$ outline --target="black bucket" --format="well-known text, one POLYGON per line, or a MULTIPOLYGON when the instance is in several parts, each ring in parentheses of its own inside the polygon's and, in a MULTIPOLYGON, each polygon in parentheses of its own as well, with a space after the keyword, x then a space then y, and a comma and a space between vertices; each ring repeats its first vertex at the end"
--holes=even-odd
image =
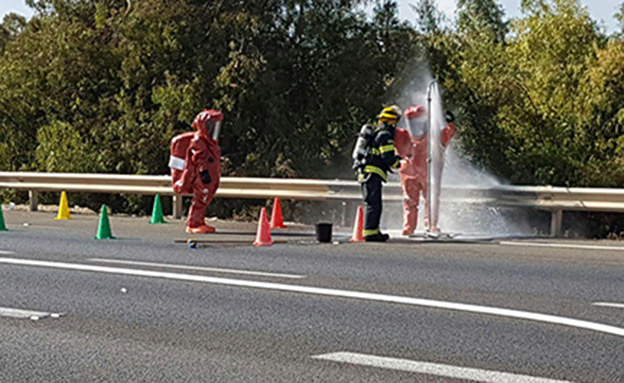
POLYGON ((318 241, 323 243, 327 243, 331 242, 332 238, 332 223, 317 223, 316 226, 316 236, 318 241))

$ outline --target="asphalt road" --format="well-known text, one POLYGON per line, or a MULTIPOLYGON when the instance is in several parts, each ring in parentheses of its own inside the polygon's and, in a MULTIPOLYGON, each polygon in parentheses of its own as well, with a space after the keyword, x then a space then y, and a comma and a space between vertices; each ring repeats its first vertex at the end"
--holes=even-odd
POLYGON ((0 382, 517 382, 624 382, 624 244, 606 241, 551 241, 546 239, 503 241, 435 242, 398 240, 385 244, 349 244, 339 235, 337 244, 316 244, 307 227, 296 226, 274 237, 289 242, 265 248, 252 247, 255 225, 215 222, 221 234, 200 237, 210 240, 250 242, 205 244, 194 250, 172 240, 185 237, 180 221, 150 226, 145 218, 112 217, 112 225, 116 240, 94 240, 97 216, 75 216, 72 221, 54 221, 51 213, 4 212, 10 231, 0 233, 0 382))

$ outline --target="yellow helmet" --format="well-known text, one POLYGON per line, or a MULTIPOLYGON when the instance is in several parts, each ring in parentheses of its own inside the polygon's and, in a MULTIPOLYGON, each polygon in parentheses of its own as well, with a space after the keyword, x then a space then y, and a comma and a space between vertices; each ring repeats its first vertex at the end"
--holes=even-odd
POLYGON ((398 122, 400 118, 402 113, 400 108, 398 106, 395 105, 384 108, 377 117, 379 122, 387 122, 395 124, 398 122))

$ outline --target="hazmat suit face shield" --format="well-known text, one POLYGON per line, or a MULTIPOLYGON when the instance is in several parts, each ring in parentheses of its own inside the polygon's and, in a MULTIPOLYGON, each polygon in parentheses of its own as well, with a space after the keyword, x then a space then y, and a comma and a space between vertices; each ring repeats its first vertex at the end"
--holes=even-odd
POLYGON ((219 121, 215 121, 214 127, 211 134, 211 136, 216 142, 218 139, 220 134, 223 121, 221 120, 219 121))
POLYGON ((406 120, 411 136, 416 138, 425 135, 429 132, 428 124, 428 120, 426 115, 406 120))
POLYGON ((214 140, 218 140, 219 135, 221 130, 222 122, 224 121, 218 121, 208 120, 210 121, 206 121, 204 130, 203 134, 207 137, 211 137, 214 140))

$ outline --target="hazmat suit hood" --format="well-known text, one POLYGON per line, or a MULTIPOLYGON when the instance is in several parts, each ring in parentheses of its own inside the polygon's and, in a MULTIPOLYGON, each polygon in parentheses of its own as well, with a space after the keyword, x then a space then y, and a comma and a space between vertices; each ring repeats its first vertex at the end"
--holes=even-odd
POLYGON ((201 137, 206 139, 210 139, 217 140, 220 132, 221 125, 223 121, 223 114, 218 110, 204 110, 195 117, 193 122, 192 127, 196 129, 201 137))
POLYGON ((407 126, 411 136, 415 140, 421 140, 424 136, 428 134, 429 130, 428 121, 428 117, 425 109, 422 105, 415 104, 406 110, 405 114, 407 122, 407 126))

